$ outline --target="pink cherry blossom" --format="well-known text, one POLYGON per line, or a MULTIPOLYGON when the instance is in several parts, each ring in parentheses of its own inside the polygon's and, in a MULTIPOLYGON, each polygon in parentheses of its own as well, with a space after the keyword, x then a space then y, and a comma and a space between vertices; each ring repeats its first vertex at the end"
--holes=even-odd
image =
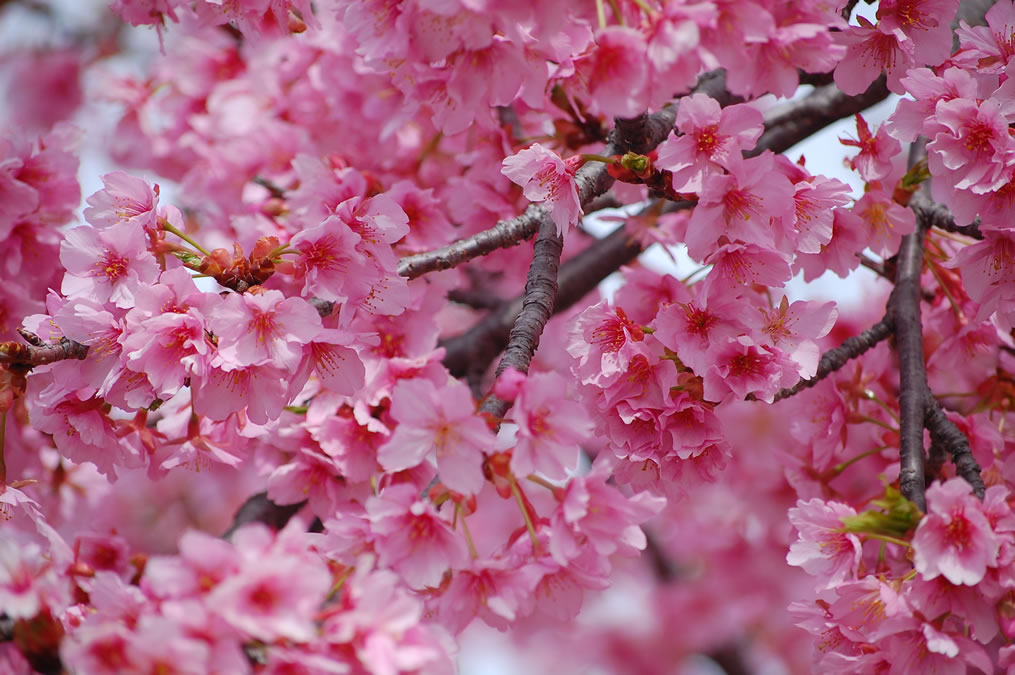
POLYGON ((515 183, 522 186, 525 197, 534 202, 547 202, 553 219, 557 226, 558 233, 562 236, 567 232, 570 226, 577 224, 583 212, 579 199, 575 178, 577 170, 582 164, 581 158, 577 156, 565 159, 538 143, 504 159, 502 165, 502 173, 515 183))
POLYGON ((950 26, 958 6, 958 0, 892 0, 879 5, 877 13, 879 25, 889 29, 899 29, 913 40, 914 56, 918 63, 931 66, 936 66, 945 60, 951 54, 951 30, 950 26))
POLYGON ((856 121, 858 140, 840 139, 840 143, 847 146, 854 146, 859 148, 859 153, 854 157, 850 159, 850 165, 868 183, 884 179, 893 169, 893 158, 901 152, 901 144, 896 140, 888 135, 884 127, 878 129, 876 134, 871 133, 866 121, 861 114, 856 114, 856 121))
POLYGON ((975 320, 982 321, 997 312, 1003 326, 1015 325, 1015 317, 1011 317, 1011 312, 1015 305, 1015 267, 1012 263, 1015 259, 1015 240, 1008 233, 987 230, 983 241, 965 247, 959 251, 949 265, 960 269, 970 297, 980 305, 975 320))
POLYGON ((378 452, 378 461, 388 471, 400 471, 414 467, 431 457, 435 459, 441 481, 453 490, 467 494, 473 494, 479 491, 484 481, 482 470, 483 453, 492 449, 495 437, 481 418, 475 415, 475 402, 464 383, 452 379, 439 389, 429 380, 413 379, 400 381, 392 391, 391 415, 398 423, 391 438, 378 452))
POLYGON ((768 153, 754 158, 732 161, 728 175, 714 177, 705 184, 688 226, 687 245, 692 258, 702 259, 715 250, 715 242, 723 235, 731 241, 751 242, 761 247, 774 246, 775 240, 770 224, 770 220, 786 218, 793 210, 793 185, 780 173, 773 171, 773 156, 768 153))
POLYGON ((924 579, 929 580, 941 575, 954 584, 976 585, 982 580, 988 567, 996 567, 999 543, 983 511, 980 502, 972 495, 968 483, 956 477, 944 483, 930 486, 927 490, 928 512, 920 523, 913 538, 914 566, 924 579))
POLYGON ((864 240, 874 253, 885 258, 892 256, 897 252, 902 236, 914 232, 916 224, 914 213, 894 201, 888 193, 881 189, 874 189, 865 193, 853 207, 852 212, 862 219, 865 235, 864 240))
POLYGON ((956 62, 970 70, 993 74, 1002 72, 1015 53, 1015 48, 1012 44, 1010 38, 1015 21, 1015 10, 1010 2, 996 2, 985 14, 987 26, 970 26, 963 20, 955 34, 959 37, 960 48, 955 57, 956 62))
POLYGON ((880 24, 875 26, 861 16, 857 18, 861 26, 852 26, 838 36, 838 40, 847 47, 846 55, 839 63, 834 72, 835 83, 843 92, 852 95, 863 93, 871 83, 885 71, 887 76, 888 86, 891 91, 899 93, 903 91, 899 81, 915 64, 915 45, 913 39, 898 28, 880 24))
POLYGON ((694 94, 681 99, 675 123, 676 128, 683 135, 670 137, 659 146, 656 166, 672 171, 673 189, 679 192, 701 192, 704 178, 713 175, 721 175, 722 169, 730 167, 732 155, 753 149, 763 130, 762 114, 752 106, 741 104, 720 108, 719 103, 704 94, 694 94))
POLYGON ((227 368, 266 365, 292 371, 296 369, 302 358, 302 345, 317 336, 322 328, 320 316, 310 304, 299 298, 286 298, 280 291, 271 290, 256 294, 230 294, 217 310, 209 325, 219 339, 217 355, 227 368))
POLYGON ((89 207, 83 210, 85 219, 96 228, 105 228, 124 223, 130 224, 136 230, 146 229, 153 230, 157 229, 157 210, 159 203, 159 190, 158 185, 151 187, 146 181, 122 172, 112 172, 101 177, 105 187, 88 198, 89 207))
POLYGON ((238 573, 230 576, 215 587, 209 595, 208 601, 218 615, 229 624, 250 637, 270 641, 280 637, 303 642, 311 640, 317 632, 311 617, 323 602, 332 582, 324 563, 316 558, 290 556, 276 553, 261 560, 247 561, 238 573))
POLYGON ((629 319, 621 307, 609 311, 609 303, 605 300, 585 310, 578 319, 567 348, 569 353, 578 360, 577 370, 583 382, 603 386, 615 380, 627 367, 633 357, 644 351, 641 344, 644 339, 644 333, 641 328, 629 319))
POLYGON ((61 289, 68 296, 84 296, 100 304, 110 302, 118 307, 127 308, 133 306, 135 293, 140 283, 154 283, 158 277, 159 269, 155 259, 145 246, 143 230, 128 222, 124 222, 101 230, 88 227, 75 228, 67 232, 60 250, 60 259, 67 271, 61 289))
POLYGON ((837 502, 826 502, 817 498, 806 502, 801 501, 789 511, 789 520, 798 531, 799 539, 791 545, 786 561, 791 565, 798 566, 817 578, 818 588, 835 588, 845 581, 855 579, 859 566, 862 552, 859 537, 844 530, 843 518, 856 516, 856 511, 847 505, 837 502))
POLYGON ((440 515, 435 507, 419 494, 419 489, 409 483, 388 487, 380 496, 368 499, 366 505, 372 539, 379 563, 398 572, 411 588, 439 587, 444 575, 448 570, 468 567, 469 555, 462 532, 455 532, 447 517, 440 515))
POLYGON ((646 60, 646 42, 641 32, 628 27, 610 26, 597 31, 594 47, 587 56, 578 60, 576 64, 577 74, 587 89, 589 97, 597 109, 605 114, 620 117, 630 117, 640 114, 646 107, 646 86, 649 73, 646 60))
POLYGON ((929 167, 935 174, 947 176, 956 189, 970 189, 977 193, 984 193, 997 189, 1004 183, 1003 172, 1005 166, 1015 154, 1015 143, 1008 134, 1008 122, 1001 116, 998 102, 990 98, 981 103, 971 100, 958 98, 953 100, 940 100, 935 109, 935 120, 943 127, 927 146, 929 167))
POLYGON ((513 406, 513 419, 518 425, 516 442, 512 450, 511 467, 516 474, 523 476, 533 472, 539 472, 551 479, 563 479, 576 464, 579 446, 583 443, 591 440, 593 425, 584 407, 575 401, 564 398, 566 391, 566 379, 555 373, 529 373, 513 406))

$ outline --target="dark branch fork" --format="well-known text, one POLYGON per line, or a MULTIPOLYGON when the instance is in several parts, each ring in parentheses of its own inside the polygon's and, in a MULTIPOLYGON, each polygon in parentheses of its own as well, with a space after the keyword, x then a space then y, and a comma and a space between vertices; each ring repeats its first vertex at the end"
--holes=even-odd
MULTIPOLYGON (((920 285, 925 235, 931 226, 976 237, 980 234, 977 225, 957 227, 947 209, 932 202, 924 193, 925 187, 911 196, 910 207, 915 211, 917 224, 914 232, 902 238, 896 263, 895 285, 888 301, 884 318, 862 334, 848 339, 839 347, 828 351, 822 356, 815 376, 777 394, 775 400, 786 398, 813 385, 889 336, 894 335, 894 347, 898 356, 900 387, 899 397, 900 417, 900 489, 903 495, 925 512, 927 508, 925 495, 926 481, 935 477, 949 454, 958 474, 968 482, 977 496, 982 499, 985 493, 980 467, 973 456, 967 438, 946 415, 928 385, 924 358, 921 313, 922 290, 920 285), (923 444, 923 430, 928 429, 932 440, 929 462, 923 444)), ((911 147, 911 165, 925 153, 924 143, 919 141, 911 147)))

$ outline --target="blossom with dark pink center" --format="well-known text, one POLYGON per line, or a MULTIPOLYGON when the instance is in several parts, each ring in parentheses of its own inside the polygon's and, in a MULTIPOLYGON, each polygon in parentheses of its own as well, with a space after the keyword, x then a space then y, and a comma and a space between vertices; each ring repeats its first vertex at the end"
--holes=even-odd
POLYGON ((779 350, 756 344, 747 336, 741 336, 716 350, 715 361, 703 376, 705 400, 717 402, 722 401, 731 392, 738 398, 742 399, 752 393, 759 399, 771 404, 778 389, 794 385, 798 378, 798 366, 779 350))
POLYGON ((290 371, 296 370, 303 356, 303 347, 321 332, 322 324, 317 310, 302 298, 287 298, 276 289, 257 294, 248 293, 228 295, 208 324, 219 339, 218 358, 226 368, 260 365, 268 365, 290 371))
POLYGON ((887 74, 888 88, 892 91, 900 94, 904 91, 899 81, 916 64, 914 56, 915 46, 913 40, 900 29, 871 24, 864 16, 857 16, 860 26, 851 26, 837 35, 838 41, 847 47, 846 54, 835 69, 834 78, 836 85, 844 92, 850 95, 862 94, 873 81, 879 77, 884 70, 887 74))
POLYGON ((212 590, 208 597, 209 606, 230 625, 250 637, 267 641, 283 638, 303 642, 313 639, 316 633, 313 617, 323 603, 332 583, 331 577, 322 561, 314 561, 308 556, 299 557, 273 552, 260 560, 246 562, 239 572, 226 578, 212 590))
POLYGON ((61 290, 68 297, 84 296, 100 304, 111 302, 118 307, 127 308, 134 306, 134 292, 141 283, 154 284, 160 273, 157 261, 146 247, 143 229, 129 223, 122 223, 100 230, 90 227, 73 228, 65 233, 60 252, 60 259, 66 271, 61 290))
POLYGON ((591 440, 593 424, 586 410, 580 403, 566 398, 566 380, 559 374, 552 372, 540 373, 529 373, 514 404, 513 417, 518 427, 515 446, 512 451, 511 468, 518 475, 527 475, 533 472, 538 472, 553 480, 567 478, 567 471, 574 469, 577 463, 580 444, 591 440))
POLYGON ((398 484, 388 488, 376 497, 371 497, 365 502, 374 548, 378 552, 378 563, 399 573, 411 588, 438 587, 446 571, 468 566, 469 556, 464 535, 455 532, 447 518, 441 516, 430 502, 420 497, 419 489, 411 484, 398 484))
POLYGON ((673 189, 679 192, 700 192, 706 176, 722 174, 733 156, 747 150, 753 149, 763 130, 762 114, 753 106, 741 104, 721 108, 718 102, 704 94, 695 94, 681 98, 674 126, 682 135, 672 135, 659 146, 656 167, 672 171, 673 189))
POLYGON ((578 155, 564 160, 559 155, 536 142, 531 146, 503 160, 501 172, 513 182, 523 187, 523 195, 532 202, 547 202, 553 220, 561 237, 573 225, 577 223, 583 212, 579 199, 576 180, 576 174, 583 161, 578 155))
POLYGON ((983 511, 983 505, 972 493, 969 484, 961 478, 953 478, 944 483, 934 483, 926 491, 928 511, 918 526, 913 538, 914 566, 924 579, 930 580, 942 575, 952 583, 958 585, 977 585, 984 577, 988 567, 996 567, 1000 543, 983 511))
POLYGON ((400 471, 417 466, 432 454, 435 458, 440 479, 448 488, 464 494, 475 494, 481 489, 484 482, 482 467, 483 453, 493 448, 495 438, 483 419, 475 414, 476 406, 467 385, 453 378, 439 389, 428 379, 399 380, 391 394, 391 416, 399 423, 391 438, 378 452, 378 461, 387 471, 400 471))
POLYGON ((960 98, 939 101, 935 109, 935 118, 941 129, 927 145, 929 168, 934 175, 945 177, 955 189, 969 189, 976 193, 987 193, 1000 187, 1008 180, 1003 170, 1015 159, 1015 143, 1009 135, 1008 122, 1001 113, 999 101, 988 99, 981 102, 960 98))
POLYGON ((903 236, 915 231, 916 221, 913 211, 900 205, 892 199, 892 195, 882 189, 871 189, 862 196, 853 207, 852 212, 861 218, 864 225, 865 233, 864 241, 874 253, 884 258, 888 258, 897 252, 903 236))
POLYGON ((291 239, 289 245, 300 253, 293 263, 295 280, 303 282, 302 294, 331 302, 357 301, 369 295, 372 286, 381 280, 382 274, 371 262, 370 258, 356 249, 362 238, 337 216, 330 216, 317 226, 302 230, 291 239))
POLYGON ((577 76, 585 86, 588 98, 594 109, 604 114, 620 117, 633 117, 643 112, 647 106, 647 79, 650 71, 645 36, 638 30, 623 26, 609 26, 598 31, 595 38, 595 47, 582 57, 576 59, 575 67, 577 76))
POLYGON ((840 144, 859 148, 859 153, 854 157, 850 159, 850 166, 859 173, 865 182, 873 182, 885 178, 893 170, 893 160, 901 151, 901 144, 896 140, 888 135, 884 126, 878 129, 877 134, 872 134, 865 119, 858 113, 856 117, 858 140, 840 138, 840 144))
POLYGON ((731 241, 739 240, 770 248, 777 242, 770 221, 791 217, 794 209, 793 197, 795 189, 788 179, 774 168, 774 156, 767 153, 754 158, 742 160, 734 156, 730 159, 728 175, 711 177, 703 186, 698 203, 689 221, 686 243, 691 257, 701 260, 715 250, 715 243, 723 235, 731 241))
POLYGON ((644 332, 641 327, 629 319, 623 309, 618 307, 611 311, 608 301, 604 300, 581 313, 577 320, 567 350, 578 362, 577 370, 582 382, 605 386, 620 376, 627 368, 632 358, 646 351, 643 344, 644 332))

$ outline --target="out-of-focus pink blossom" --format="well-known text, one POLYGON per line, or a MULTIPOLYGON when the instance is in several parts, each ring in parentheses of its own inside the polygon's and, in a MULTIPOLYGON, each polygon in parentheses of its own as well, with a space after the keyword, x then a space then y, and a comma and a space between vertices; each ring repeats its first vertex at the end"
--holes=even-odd
POLYGON ((817 577, 818 588, 835 588, 845 581, 854 579, 859 567, 862 551, 858 536, 844 531, 843 519, 857 515, 851 506, 837 502, 829 502, 819 499, 813 499, 806 502, 800 501, 795 508, 789 510, 789 520, 798 531, 799 539, 791 545, 787 558, 788 564, 801 567, 810 574, 817 577))

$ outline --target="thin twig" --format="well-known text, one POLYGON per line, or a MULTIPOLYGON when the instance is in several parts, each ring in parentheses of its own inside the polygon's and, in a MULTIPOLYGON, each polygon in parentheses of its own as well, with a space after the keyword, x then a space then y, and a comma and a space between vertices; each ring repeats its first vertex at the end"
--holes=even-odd
MULTIPOLYGON (((500 222, 491 228, 438 249, 404 257, 398 263, 398 274, 411 279, 430 272, 452 268, 501 248, 509 248, 533 236, 538 230, 541 223, 550 219, 549 210, 541 204, 531 204, 520 216, 500 222)), ((676 115, 676 105, 669 105, 655 113, 642 115, 631 120, 619 119, 607 145, 600 154, 610 156, 624 153, 629 150, 646 153, 658 146, 671 133, 676 115)), ((607 191, 614 182, 605 165, 599 162, 590 162, 580 169, 576 177, 580 202, 583 207, 607 191)), ((723 103, 733 100, 725 90, 725 77, 720 73, 709 73, 701 77, 695 91, 705 93, 723 103)))
POLYGON ((946 451, 950 454, 958 475, 968 482, 979 499, 983 500, 986 488, 981 475, 981 468, 974 458, 967 438, 945 414, 937 400, 928 389, 925 393, 924 423, 930 434, 932 440, 931 453, 932 462, 937 463, 936 453, 946 451), (941 448, 937 452, 934 448, 941 448))
POLYGON ((760 154, 763 149, 769 149, 776 153, 781 153, 835 121, 852 116, 887 98, 890 93, 886 85, 886 80, 883 76, 873 82, 864 93, 854 96, 845 95, 833 84, 817 88, 804 98, 791 101, 767 112, 764 117, 765 129, 755 150, 744 154, 750 156, 760 154))
POLYGON ((779 401, 794 395, 805 389, 812 387, 830 374, 840 369, 847 363, 863 354, 891 335, 893 330, 890 317, 887 315, 878 322, 863 332, 844 341, 840 346, 827 351, 821 355, 815 376, 809 379, 801 379, 795 386, 780 390, 775 396, 773 402, 779 401))

